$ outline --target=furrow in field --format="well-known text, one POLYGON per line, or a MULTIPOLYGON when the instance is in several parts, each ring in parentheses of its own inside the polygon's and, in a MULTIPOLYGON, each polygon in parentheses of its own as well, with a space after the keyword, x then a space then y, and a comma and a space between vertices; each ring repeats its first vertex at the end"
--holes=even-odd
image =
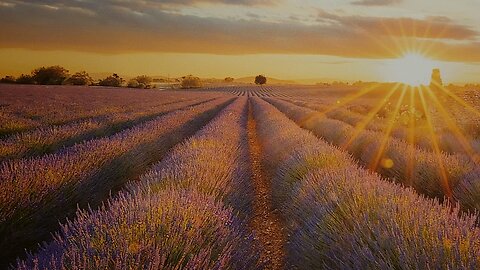
POLYGON ((6 137, 12 134, 36 128, 42 125, 41 121, 37 121, 12 114, 0 111, 0 138, 6 137))
POLYGON ((480 229, 475 225, 476 215, 461 214, 458 208, 418 195, 412 190, 383 180, 377 175, 359 167, 349 155, 300 127, 270 104, 260 99, 254 99, 254 113, 266 160, 275 170, 272 182, 273 202, 285 220, 288 235, 287 244, 286 265, 287 269, 451 269, 475 269, 480 267, 480 229))
POLYGON ((50 232, 57 227, 58 221, 63 221, 74 213, 77 207, 84 208, 88 205, 95 208, 107 197, 110 191, 118 191, 127 180, 137 177, 151 164, 157 161, 173 146, 192 134, 210 120, 218 111, 229 103, 232 99, 222 98, 176 111, 108 137, 84 142, 56 153, 36 158, 2 162, 0 169, 0 249, 4 251, 1 262, 5 263, 21 253, 24 248, 32 248, 37 243, 48 238, 50 232))
POLYGON ((285 232, 283 222, 278 213, 273 206, 272 199, 271 177, 272 172, 263 165, 262 154, 262 147, 257 136, 257 126, 256 121, 253 115, 251 104, 249 104, 248 119, 248 138, 250 153, 250 158, 252 170, 252 180, 254 185, 253 214, 251 224, 253 231, 258 238, 262 247, 260 257, 262 261, 266 264, 266 269, 284 269, 285 257, 285 232))

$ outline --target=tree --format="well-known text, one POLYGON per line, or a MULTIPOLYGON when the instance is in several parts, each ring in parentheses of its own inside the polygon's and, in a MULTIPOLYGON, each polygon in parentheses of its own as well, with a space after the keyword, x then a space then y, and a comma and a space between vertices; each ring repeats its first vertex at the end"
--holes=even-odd
POLYGON ((30 75, 26 74, 22 74, 16 79, 16 83, 21 84, 35 84, 35 82, 34 78, 30 75))
POLYGON ((225 82, 230 83, 234 81, 234 78, 230 77, 226 77, 224 80, 225 82))
POLYGON ((128 81, 127 86, 129 88, 141 88, 139 83, 136 79, 132 79, 128 81))
POLYGON ((90 76, 86 71, 82 71, 74 74, 65 80, 65 84, 74 85, 89 85, 93 84, 93 80, 90 76))
POLYGON ((4 78, 0 79, 0 83, 5 83, 12 84, 16 83, 16 80, 14 76, 7 76, 9 75, 5 76, 4 78))
POLYGON ((65 80, 68 76, 69 71, 66 69, 62 67, 57 65, 57 66, 44 67, 38 68, 32 71, 32 75, 33 79, 37 84, 46 85, 61 85, 65 80))
POLYGON ((260 85, 266 84, 267 82, 267 78, 263 75, 259 75, 255 77, 255 84, 260 85))
POLYGON ((101 86, 120 87, 124 82, 123 78, 122 78, 117 74, 115 73, 110 76, 109 76, 104 79, 99 81, 99 85, 101 86))
POLYGON ((189 76, 184 76, 181 84, 183 89, 184 87, 185 89, 194 88, 199 88, 203 86, 199 77, 195 77, 191 75, 187 75, 189 76))
POLYGON ((128 85, 129 88, 134 88, 149 89, 153 87, 152 85, 153 79, 150 77, 145 75, 141 75, 129 80, 128 85))

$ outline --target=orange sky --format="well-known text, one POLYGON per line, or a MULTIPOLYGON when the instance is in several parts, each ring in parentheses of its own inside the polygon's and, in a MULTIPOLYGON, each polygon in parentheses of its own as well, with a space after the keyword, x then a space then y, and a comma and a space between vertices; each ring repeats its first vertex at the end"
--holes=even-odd
POLYGON ((247 76, 259 73, 284 79, 365 80, 392 80, 382 72, 392 59, 414 52, 425 56, 441 68, 446 82, 480 82, 480 19, 476 11, 480 10, 480 1, 474 0, 357 0, 309 0, 300 2, 292 0, 203 0, 123 1, 117 0, 95 1, 40 0, 36 1, 9 0, 0 2, 0 75, 25 73, 37 66, 59 64, 73 71, 86 70, 92 73, 115 72, 127 75, 143 74, 173 76, 192 74, 204 77, 247 76))

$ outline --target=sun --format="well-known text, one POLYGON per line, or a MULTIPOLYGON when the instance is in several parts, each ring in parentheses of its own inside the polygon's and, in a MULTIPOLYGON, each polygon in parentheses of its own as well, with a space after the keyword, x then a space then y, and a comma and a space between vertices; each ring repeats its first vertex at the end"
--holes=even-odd
POLYGON ((405 53, 402 57, 397 59, 389 60, 385 63, 385 68, 383 71, 385 75, 385 80, 408 84, 414 86, 424 85, 428 85, 430 81, 432 69, 438 68, 438 64, 436 61, 429 59, 423 55, 419 53, 405 53))

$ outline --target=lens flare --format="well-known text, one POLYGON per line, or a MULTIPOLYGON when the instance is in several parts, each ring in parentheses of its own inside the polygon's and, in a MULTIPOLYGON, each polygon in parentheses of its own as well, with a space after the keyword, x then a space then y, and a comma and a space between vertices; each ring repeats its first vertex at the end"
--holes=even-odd
POLYGON ((385 65, 384 74, 386 80, 408 84, 414 86, 424 85, 428 85, 430 81, 432 69, 440 67, 438 62, 427 58, 423 55, 418 53, 406 53, 400 58, 386 61, 385 65))

